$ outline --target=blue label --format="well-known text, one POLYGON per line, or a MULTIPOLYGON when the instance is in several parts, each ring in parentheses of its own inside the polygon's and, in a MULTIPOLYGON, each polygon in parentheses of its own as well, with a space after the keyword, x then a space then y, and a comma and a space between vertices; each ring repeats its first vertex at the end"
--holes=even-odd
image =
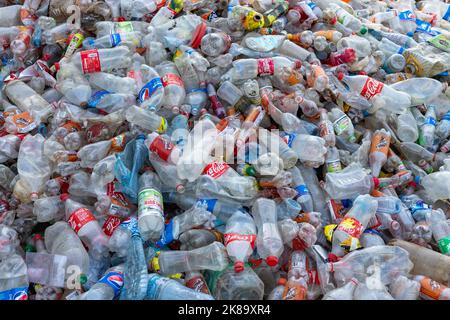
POLYGON ((432 124, 430 125, 436 126, 436 119, 432 117, 427 117, 425 120, 424 124, 432 124))
POLYGON ((173 234, 173 220, 171 220, 165 225, 165 229, 163 234, 161 237, 161 239, 156 242, 156 244, 158 247, 162 247, 167 245, 171 243, 174 239, 173 234))
POLYGON ((342 204, 344 208, 351 208, 353 204, 353 201, 350 199, 343 199, 341 200, 341 204, 342 204))
POLYGON ((424 21, 417 19, 416 20, 416 24, 417 26, 416 31, 422 31, 420 32, 430 33, 431 31, 431 24, 425 21, 424 21))
POLYGON ((111 43, 113 47, 116 46, 121 43, 121 37, 119 33, 115 33, 111 34, 111 43))
POLYGON ((139 236, 140 238, 140 233, 138 225, 138 223, 137 219, 133 218, 131 218, 129 224, 128 223, 128 228, 133 236, 139 236))
POLYGON ((449 111, 443 116, 442 120, 445 120, 450 121, 450 111, 449 111))
POLYGON ((157 89, 163 87, 163 85, 160 78, 158 77, 151 80, 142 87, 138 95, 138 101, 141 103, 151 97, 157 89))
POLYGON ((294 140, 296 136, 296 134, 292 133, 288 133, 284 132, 282 137, 284 141, 289 147, 292 147, 292 143, 294 140))
POLYGON ((115 298, 116 297, 117 297, 120 291, 123 286, 124 280, 123 274, 118 272, 109 272, 98 281, 100 283, 104 283, 110 286, 114 291, 115 298))
POLYGON ((368 233, 377 235, 381 237, 381 233, 378 231, 374 229, 365 229, 363 233, 368 233))
POLYGON ((309 2, 308 5, 312 10, 318 6, 313 2, 309 2))
POLYGON ((415 20, 415 16, 413 12, 409 10, 405 10, 407 11, 403 11, 398 14, 400 20, 409 21, 413 21, 415 20))
POLYGON ((91 96, 91 97, 88 101, 88 107, 92 108, 96 108, 96 107, 101 100, 105 95, 109 94, 111 93, 105 90, 100 90, 102 91, 98 91, 91 96))
POLYGON ((297 192, 299 196, 308 195, 309 193, 309 191, 307 187, 305 186, 307 185, 299 185, 294 188, 297 192))
POLYGON ((444 20, 449 21, 450 21, 450 6, 448 6, 448 8, 444 16, 443 17, 444 20))
POLYGON ((18 287, 20 288, 15 288, 0 292, 0 300, 28 300, 28 287, 18 287))
POLYGON ((213 213, 215 206, 217 202, 217 199, 198 199, 196 205, 206 206, 206 210, 212 213, 213 213))

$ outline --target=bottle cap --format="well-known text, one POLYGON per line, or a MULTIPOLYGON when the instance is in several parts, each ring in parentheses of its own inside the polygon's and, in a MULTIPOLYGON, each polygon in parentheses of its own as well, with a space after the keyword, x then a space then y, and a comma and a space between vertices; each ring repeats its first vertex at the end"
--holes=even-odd
POLYGON ((234 270, 236 273, 240 273, 240 272, 244 271, 244 263, 241 261, 236 261, 234 264, 234 270))
POLYGON ((65 201, 68 199, 69 199, 69 194, 65 193, 64 193, 60 195, 60 200, 64 202, 65 201))
POLYGON ((145 140, 145 135, 143 134, 138 134, 136 138, 136 139, 140 139, 145 140))
POLYGON ((266 258, 266 262, 269 266, 273 267, 277 265, 278 263, 278 258, 275 256, 269 256, 266 258))
POLYGON ((280 285, 285 285, 287 281, 286 280, 285 278, 279 278, 277 284, 280 285))
POLYGON ((191 41, 190 46, 195 49, 199 47, 201 43, 201 41, 206 32, 206 30, 207 26, 205 22, 202 22, 202 23, 198 25, 194 33, 191 41))
POLYGON ((339 260, 337 256, 335 255, 336 254, 330 253, 328 255, 328 261, 331 262, 337 262, 339 260))
POLYGON ((342 80, 344 77, 344 73, 343 72, 339 72, 337 76, 338 80, 341 81, 342 81, 342 80))

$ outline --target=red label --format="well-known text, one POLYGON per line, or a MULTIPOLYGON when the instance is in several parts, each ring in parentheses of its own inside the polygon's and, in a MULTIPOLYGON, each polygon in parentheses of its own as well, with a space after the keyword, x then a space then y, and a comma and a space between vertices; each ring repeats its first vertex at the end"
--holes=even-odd
POLYGON ((185 284, 185 286, 189 288, 195 290, 193 291, 201 292, 206 294, 210 294, 209 290, 204 280, 199 276, 189 279, 185 284))
POLYGON ((105 221, 102 227, 103 232, 108 236, 110 237, 116 228, 120 225, 121 221, 122 220, 118 217, 114 216, 108 216, 108 217, 105 221))
POLYGON ((91 73, 100 72, 101 68, 99 54, 97 49, 93 49, 95 50, 89 50, 80 52, 80 56, 82 68, 83 73, 91 73))
POLYGON ((381 92, 384 85, 383 83, 369 77, 366 81, 360 95, 369 100, 370 99, 381 92))
POLYGON ((258 74, 261 76, 268 75, 272 75, 274 72, 274 63, 272 58, 267 58, 265 59, 259 59, 257 60, 258 66, 258 74))
POLYGON ((223 175, 229 168, 229 165, 224 162, 222 162, 220 163, 215 161, 207 165, 203 171, 203 174, 208 175, 214 179, 216 179, 223 175))
POLYGON ((72 213, 68 220, 68 222, 72 228, 77 234, 81 228, 86 224, 91 221, 96 220, 94 216, 91 211, 86 208, 79 208, 72 213))
POLYGON ((169 85, 174 84, 180 86, 184 86, 182 79, 177 75, 176 74, 168 73, 163 77, 161 78, 163 86, 165 87, 169 85))
POLYGON ((250 243, 253 250, 255 246, 256 236, 255 234, 247 235, 232 233, 227 233, 225 234, 224 235, 224 244, 226 245, 231 242, 236 241, 243 241, 250 242, 250 243))
POLYGON ((158 155, 162 160, 167 161, 169 157, 175 146, 169 141, 166 140, 158 136, 153 141, 150 145, 149 148, 150 151, 158 155))
POLYGON ((359 238, 362 233, 364 230, 364 226, 357 220, 353 218, 349 217, 348 218, 344 218, 339 225, 338 224, 337 230, 342 231, 355 238, 359 238))

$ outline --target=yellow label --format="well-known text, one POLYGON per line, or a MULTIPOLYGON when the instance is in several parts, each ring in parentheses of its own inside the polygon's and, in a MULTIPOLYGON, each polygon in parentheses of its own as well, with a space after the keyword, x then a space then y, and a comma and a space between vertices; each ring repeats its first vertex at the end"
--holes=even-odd
POLYGON ((151 262, 152 267, 153 271, 157 273, 158 272, 160 271, 159 260, 160 251, 157 251, 151 262))
POLYGON ((251 31, 256 29, 261 28, 264 26, 264 20, 261 14, 255 11, 250 11, 245 17, 243 23, 244 28, 248 31, 251 31))
POLYGON ((332 242, 332 238, 335 228, 336 230, 337 224, 331 224, 324 227, 324 234, 327 240, 327 241, 332 242))
POLYGON ((167 122, 165 118, 161 118, 161 122, 159 127, 156 131, 159 133, 164 133, 166 131, 167 127, 167 122))

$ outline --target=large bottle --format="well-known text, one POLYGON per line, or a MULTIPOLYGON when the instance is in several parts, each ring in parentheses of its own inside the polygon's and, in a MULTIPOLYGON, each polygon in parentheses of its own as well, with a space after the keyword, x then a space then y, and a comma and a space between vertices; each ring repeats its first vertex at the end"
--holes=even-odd
POLYGON ((351 209, 345 216, 343 220, 339 224, 333 234, 332 241, 333 246, 332 249, 332 253, 341 258, 344 254, 344 247, 350 248, 350 250, 354 249, 353 246, 354 239, 359 239, 364 230, 367 226, 369 222, 375 215, 379 203, 369 195, 361 195, 356 198, 351 209))
POLYGON ((131 64, 130 51, 127 47, 123 46, 117 46, 119 47, 104 49, 97 49, 81 51, 74 54, 71 60, 71 62, 85 74, 93 73, 98 72, 105 72, 110 71, 116 68, 122 68, 127 67, 131 64))
POLYGON ((175 280, 158 275, 158 274, 149 274, 148 281, 147 293, 144 299, 147 300, 214 300, 212 296, 201 292, 196 291, 185 286, 175 280))
POLYGON ((245 213, 240 211, 236 211, 227 222, 224 235, 224 242, 229 256, 234 263, 234 268, 236 272, 242 272, 244 269, 244 264, 248 259, 252 253, 255 246, 256 236, 256 227, 252 217, 245 213))
POLYGON ((75 232, 89 249, 90 254, 99 259, 108 255, 108 249, 107 245, 108 241, 108 237, 104 233, 99 223, 91 211, 84 205, 69 198, 69 194, 62 194, 60 198, 65 204, 65 218, 75 232))
POLYGON ((138 206, 138 219, 139 229, 144 240, 158 240, 161 236, 164 230, 164 208, 162 195, 160 191, 161 189, 161 182, 157 174, 151 171, 146 171, 140 176, 139 181, 138 206))
POLYGON ((200 270, 206 270, 204 269, 220 271, 224 269, 228 266, 228 258, 225 247, 222 243, 216 241, 206 246, 188 251, 161 251, 158 258, 159 265, 161 273, 167 275, 173 274, 181 272, 200 270))
POLYGON ((282 253, 284 248, 282 239, 278 227, 277 220, 276 205, 274 201, 266 198, 260 198, 253 203, 252 212, 258 232, 256 241, 257 247, 257 251, 260 257, 266 260, 266 262, 269 266, 273 267, 278 264, 278 260, 282 253))
POLYGON ((118 296, 123 285, 124 281, 123 277, 123 273, 124 265, 120 265, 113 267, 109 268, 105 273, 101 279, 87 291, 79 296, 77 300, 112 300, 118 296))
POLYGON ((446 217, 444 213, 441 209, 436 210, 432 210, 426 213, 426 219, 430 226, 434 238, 437 243, 441 253, 445 255, 450 256, 450 226, 447 221, 446 217))

